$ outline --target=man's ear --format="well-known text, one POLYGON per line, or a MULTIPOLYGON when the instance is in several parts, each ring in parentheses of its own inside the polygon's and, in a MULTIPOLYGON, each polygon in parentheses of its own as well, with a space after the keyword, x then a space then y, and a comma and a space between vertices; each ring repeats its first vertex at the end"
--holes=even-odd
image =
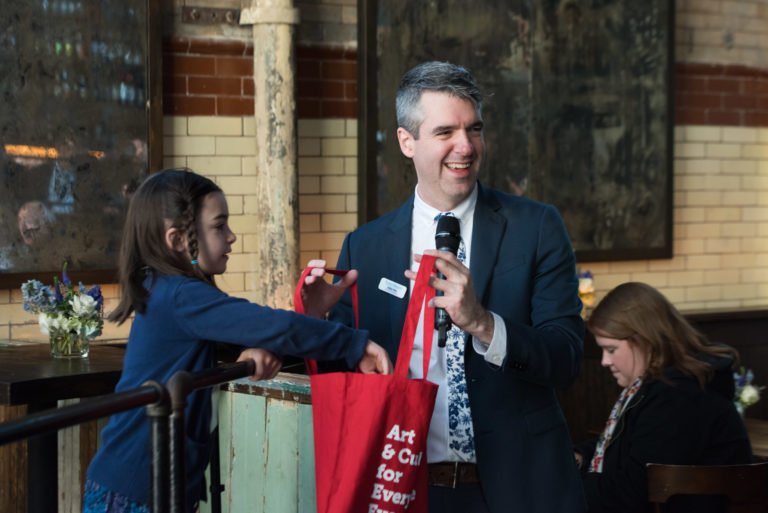
POLYGON ((405 129, 401 127, 398 127, 397 132, 397 136, 399 143, 401 151, 405 156, 409 158, 413 158, 414 154, 413 143, 414 139, 412 135, 405 129))
POLYGON ((182 253, 186 251, 186 241, 184 236, 179 229, 175 227, 170 227, 165 233, 165 241, 169 248, 174 251, 182 253))

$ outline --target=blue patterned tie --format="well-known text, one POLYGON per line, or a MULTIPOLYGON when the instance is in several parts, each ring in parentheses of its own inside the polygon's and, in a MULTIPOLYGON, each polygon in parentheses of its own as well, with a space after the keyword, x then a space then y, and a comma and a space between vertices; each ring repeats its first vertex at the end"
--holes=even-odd
MULTIPOLYGON (((464 369, 464 354, 466 339, 466 333, 454 324, 447 334, 446 351, 446 365, 447 371, 449 431, 449 448, 459 461, 466 461, 473 460, 475 456, 473 429, 464 369)), ((458 250, 457 257, 461 263, 466 265, 466 248, 462 237, 458 250)))

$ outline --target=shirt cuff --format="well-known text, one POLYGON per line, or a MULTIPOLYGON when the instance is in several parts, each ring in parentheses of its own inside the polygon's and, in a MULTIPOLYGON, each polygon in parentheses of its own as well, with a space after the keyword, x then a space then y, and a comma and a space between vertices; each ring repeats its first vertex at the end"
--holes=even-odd
POLYGON ((483 356, 487 362, 497 366, 501 366, 506 356, 506 341, 507 337, 506 330, 506 326, 502 318, 497 314, 490 312, 494 318, 494 333, 490 345, 473 338, 473 348, 479 355, 483 356))

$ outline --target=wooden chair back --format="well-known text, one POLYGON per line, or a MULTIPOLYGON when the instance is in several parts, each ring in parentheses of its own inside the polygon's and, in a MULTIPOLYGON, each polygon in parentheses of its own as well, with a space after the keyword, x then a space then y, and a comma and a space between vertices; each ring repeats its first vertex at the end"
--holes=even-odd
POLYGON ((768 512, 768 462, 751 464, 711 466, 647 464, 648 490, 648 499, 658 513, 663 512, 661 505, 666 503, 673 495, 718 495, 727 496, 729 500, 727 513, 735 513, 768 512))

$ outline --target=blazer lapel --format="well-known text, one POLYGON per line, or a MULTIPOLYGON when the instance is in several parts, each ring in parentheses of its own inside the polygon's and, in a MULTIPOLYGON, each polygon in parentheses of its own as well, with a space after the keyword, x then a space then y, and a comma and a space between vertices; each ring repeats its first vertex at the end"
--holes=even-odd
POLYGON ((395 348, 398 349, 410 296, 410 283, 404 275, 404 270, 410 268, 411 260, 411 240, 412 232, 411 228, 413 207, 413 195, 396 212, 389 226, 389 230, 385 236, 389 239, 385 241, 392 251, 386 255, 385 262, 382 268, 383 276, 391 280, 404 285, 407 289, 405 297, 401 299, 390 295, 388 299, 390 315, 391 337, 395 348))
POLYGON ((472 239, 470 269, 476 293, 479 299, 483 304, 485 293, 497 262, 500 243, 506 227, 506 219, 498 213, 500 206, 494 197, 478 182, 478 197, 474 215, 472 239))

